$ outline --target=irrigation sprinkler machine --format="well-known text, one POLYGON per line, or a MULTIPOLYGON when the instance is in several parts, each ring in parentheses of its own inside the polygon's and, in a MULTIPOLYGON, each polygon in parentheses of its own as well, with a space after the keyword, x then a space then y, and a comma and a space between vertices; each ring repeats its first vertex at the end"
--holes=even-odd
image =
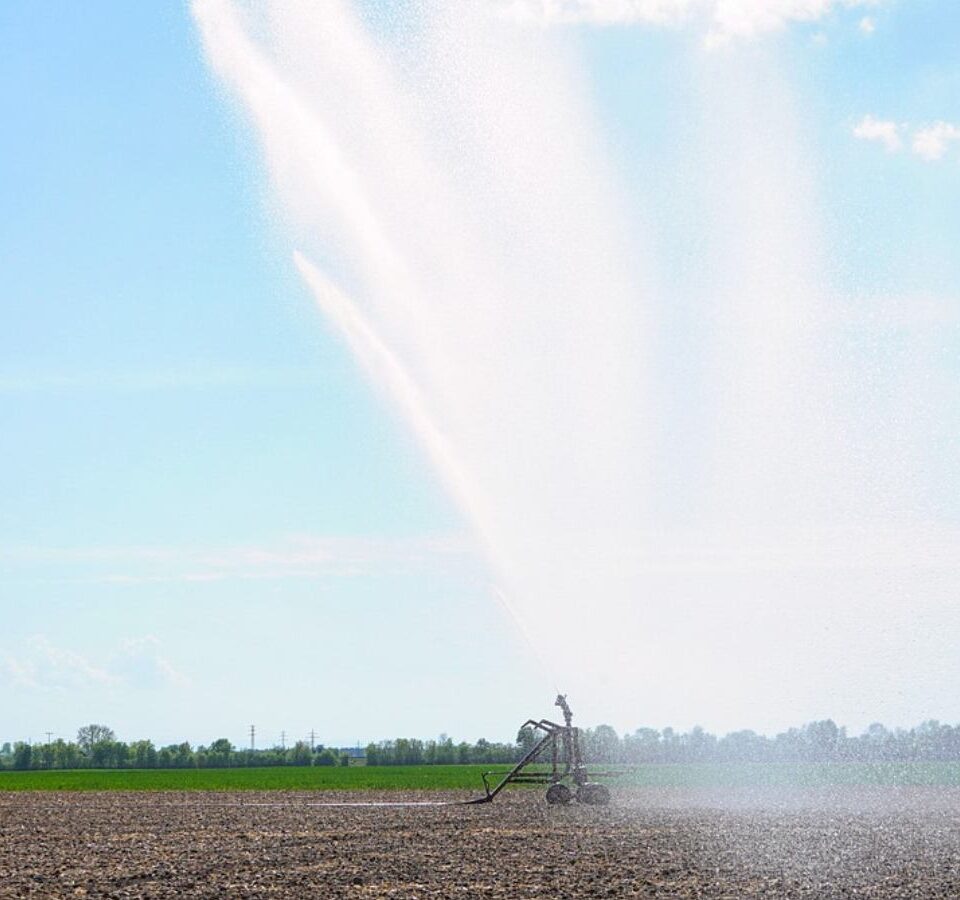
POLYGON ((526 721, 522 727, 531 727, 538 735, 538 740, 516 765, 508 771, 491 771, 482 773, 486 795, 467 802, 475 804, 491 802, 509 784, 547 784, 546 801, 554 805, 567 805, 574 799, 579 803, 602 806, 610 803, 610 792, 607 786, 593 779, 613 777, 616 773, 594 771, 588 774, 581 748, 580 730, 572 724, 572 713, 564 695, 558 695, 554 704, 563 711, 564 725, 546 719, 526 721))

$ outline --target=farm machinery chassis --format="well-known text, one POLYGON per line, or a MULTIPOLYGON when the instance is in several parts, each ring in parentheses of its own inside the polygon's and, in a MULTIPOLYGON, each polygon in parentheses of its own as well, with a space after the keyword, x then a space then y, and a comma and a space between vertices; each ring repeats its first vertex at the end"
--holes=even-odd
POLYGON ((575 799, 580 803, 592 805, 607 805, 610 801, 609 788, 592 779, 610 777, 617 773, 607 772, 588 773, 582 754, 579 729, 572 725, 572 713, 564 695, 558 695, 554 704, 563 711, 564 725, 546 719, 526 721, 522 728, 529 727, 542 734, 532 748, 509 771, 490 771, 482 773, 485 795, 467 803, 475 804, 491 802, 509 784, 547 784, 546 799, 549 804, 564 805, 575 799), (540 765, 538 769, 528 768, 536 764, 540 765), (549 760, 549 769, 542 768, 549 760))

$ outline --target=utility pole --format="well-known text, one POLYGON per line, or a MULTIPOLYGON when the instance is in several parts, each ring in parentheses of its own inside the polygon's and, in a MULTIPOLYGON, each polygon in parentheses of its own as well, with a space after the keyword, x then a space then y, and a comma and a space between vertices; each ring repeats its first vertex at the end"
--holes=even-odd
POLYGON ((250 725, 250 747, 251 751, 255 751, 255 725, 250 725))
POLYGON ((283 729, 281 732, 281 749, 285 751, 285 732, 283 729))
POLYGON ((45 733, 47 737, 47 744, 49 745, 52 741, 52 734, 54 734, 50 731, 45 732, 45 733))
POLYGON ((315 751, 315 732, 312 728, 309 735, 310 737, 310 744, 311 752, 315 751))

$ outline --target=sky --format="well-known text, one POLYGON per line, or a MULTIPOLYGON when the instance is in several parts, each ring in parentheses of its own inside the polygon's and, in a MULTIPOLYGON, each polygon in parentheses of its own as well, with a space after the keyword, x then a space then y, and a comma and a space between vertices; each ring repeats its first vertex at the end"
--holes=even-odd
MULTIPOLYGON (((319 308, 291 253, 305 238, 264 144, 202 35, 204 17, 233 4, 37 4, 12 0, 0 6, 0 267, 0 741, 72 735, 88 721, 109 724, 121 738, 205 743, 222 736, 244 745, 253 723, 261 746, 316 735, 331 746, 407 735, 510 739, 524 718, 549 715, 557 677, 505 609, 483 537, 404 413, 374 387, 335 322, 319 308)), ((751 702, 749 678, 729 676, 742 705, 722 707, 690 686, 669 693, 670 708, 637 690, 633 706, 598 707, 618 727, 780 728, 827 715, 858 729, 879 718, 891 725, 960 718, 951 648, 960 626, 952 585, 960 564, 960 480, 956 436, 960 420, 960 62, 956 57, 960 10, 951 0, 881 0, 870 2, 711 0, 508 0, 491 4, 500 28, 530 30, 560 45, 581 108, 589 109, 604 170, 661 283, 683 285, 658 334, 675 400, 694 390, 699 352, 711 332, 701 323, 695 260, 705 231, 730 225, 704 209, 738 205, 723 192, 761 177, 751 159, 802 172, 785 238, 815 247, 796 263, 833 303, 827 335, 860 361, 848 396, 863 400, 853 417, 878 398, 896 438, 886 450, 861 450, 891 477, 916 476, 877 506, 876 559, 903 553, 906 573, 870 572, 878 589, 906 599, 923 622, 906 644, 887 647, 882 678, 842 664, 803 703, 751 702), (759 70, 778 88, 750 81, 759 70)), ((349 7, 387 44, 403 42, 406 5, 359 1, 349 7)), ((661 455, 697 454, 697 420, 678 419, 661 455)), ((694 491, 680 483, 654 496, 663 520, 681 516, 694 491)), ((666 647, 690 646, 711 658, 711 615, 684 641, 667 630, 666 647)), ((789 655, 799 681, 824 658, 811 649, 789 655)), ((891 632, 913 627, 902 606, 881 608, 891 632)), ((311 259, 334 258, 334 241, 313 237, 311 259)), ((837 643, 821 643, 841 655, 859 626, 852 622, 837 643)), ((365 110, 357 107, 344 128, 364 128, 365 110)))

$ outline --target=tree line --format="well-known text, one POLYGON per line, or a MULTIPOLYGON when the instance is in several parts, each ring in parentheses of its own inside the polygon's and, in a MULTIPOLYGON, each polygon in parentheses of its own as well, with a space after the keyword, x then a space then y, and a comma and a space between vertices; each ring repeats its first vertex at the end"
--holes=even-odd
POLYGON ((0 769, 32 770, 47 769, 155 769, 349 765, 353 753, 299 741, 289 748, 276 747, 258 750, 237 748, 226 738, 217 739, 207 746, 193 746, 188 742, 158 747, 150 740, 140 740, 129 743, 117 740, 114 731, 107 726, 94 724, 79 729, 76 741, 55 740, 46 743, 8 742, 0 746, 0 769))
POLYGON ((519 734, 517 743, 494 743, 481 738, 475 743, 462 742, 456 743, 444 734, 437 740, 425 740, 404 738, 368 744, 365 751, 366 765, 490 764, 497 765, 511 763, 519 759, 523 752, 519 734))
POLYGON ((586 758, 597 762, 630 764, 683 763, 744 763, 861 762, 871 763, 921 761, 960 761, 960 725, 952 726, 931 719, 911 729, 890 729, 879 723, 872 724, 864 733, 855 736, 847 735, 847 729, 829 719, 814 722, 768 737, 749 730, 736 731, 719 738, 698 727, 682 734, 668 727, 662 730, 642 728, 621 737, 607 725, 584 731, 584 747, 586 758))
MULTIPOLYGON (((289 748, 241 749, 225 738, 194 747, 188 742, 157 747, 149 739, 127 743, 117 740, 113 730, 100 724, 81 727, 75 741, 56 740, 45 743, 16 742, 0 745, 0 769, 161 768, 219 768, 253 766, 323 766, 350 765, 352 758, 367 765, 508 764, 519 760, 538 741, 538 733, 529 728, 521 729, 514 743, 497 743, 484 740, 456 743, 445 734, 436 740, 401 738, 368 744, 364 755, 300 741, 289 748)), ((737 731, 718 738, 698 727, 683 733, 668 729, 641 728, 621 736, 607 724, 581 731, 585 759, 591 762, 612 764, 758 763, 839 762, 960 761, 960 725, 952 726, 932 720, 910 729, 890 729, 874 723, 862 735, 852 736, 829 719, 815 722, 768 737, 749 730, 737 731)))

